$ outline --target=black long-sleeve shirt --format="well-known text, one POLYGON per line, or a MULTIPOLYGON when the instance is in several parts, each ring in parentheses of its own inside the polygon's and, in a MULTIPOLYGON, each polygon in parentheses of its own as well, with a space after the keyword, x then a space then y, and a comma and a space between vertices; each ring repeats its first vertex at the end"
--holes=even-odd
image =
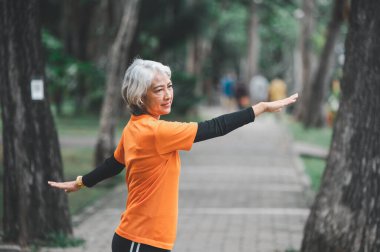
MULTIPOLYGON (((244 125, 254 121, 255 115, 252 107, 239 111, 223 115, 210 120, 198 123, 198 127, 196 135, 194 141, 194 143, 225 135, 226 134, 244 125)), ((117 161, 112 154, 112 156, 106 159, 103 163, 98 166, 92 171, 83 176, 82 180, 86 187, 91 187, 101 181, 114 176, 118 174, 123 170, 125 166, 117 161)))

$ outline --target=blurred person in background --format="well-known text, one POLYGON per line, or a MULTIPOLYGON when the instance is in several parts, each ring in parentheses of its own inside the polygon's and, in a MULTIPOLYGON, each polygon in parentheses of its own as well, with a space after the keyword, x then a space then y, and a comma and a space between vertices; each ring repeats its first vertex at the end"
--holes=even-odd
POLYGON ((240 109, 246 108, 250 106, 250 101, 248 91, 246 86, 243 82, 239 81, 236 84, 234 93, 235 95, 236 102, 238 106, 239 110, 240 109))
POLYGON ((228 111, 232 111, 235 106, 234 101, 234 91, 235 81, 233 77, 233 74, 229 73, 221 79, 221 84, 220 82, 222 94, 222 104, 228 111))
POLYGON ((256 75, 250 80, 249 87, 249 92, 251 100, 252 103, 255 104, 261 102, 267 101, 268 97, 268 81, 264 76, 260 75, 256 75))
POLYGON ((272 80, 269 86, 269 92, 268 90, 269 97, 269 101, 274 101, 278 100, 283 99, 286 97, 287 93, 287 89, 286 84, 283 80, 277 78, 272 80))
POLYGON ((123 131, 118 145, 113 155, 107 159, 94 170, 83 176, 78 176, 75 181, 61 182, 47 182, 53 187, 61 189, 67 192, 74 192, 86 187, 92 187, 101 181, 118 174, 125 169, 126 173, 126 184, 128 191, 126 210, 122 213, 119 226, 116 228, 112 242, 112 252, 119 252, 133 251, 138 252, 163 252, 172 250, 176 237, 178 210, 178 200, 180 165, 179 150, 185 150, 189 151, 194 143, 225 135, 231 131, 254 121, 256 117, 266 112, 277 112, 297 100, 297 94, 281 100, 272 102, 261 102, 248 108, 232 113, 223 115, 210 120, 197 123, 172 122, 161 120, 160 116, 170 113, 174 96, 170 68, 158 62, 140 59, 136 59, 127 70, 124 78, 121 92, 128 108, 132 114, 130 119, 123 131))
MULTIPOLYGON (((285 82, 282 80, 277 78, 272 80, 269 86, 268 95, 269 102, 270 101, 274 101, 285 98, 287 94, 287 88, 285 82)), ((276 114, 276 118, 279 119, 283 119, 283 118, 285 111, 281 111, 281 112, 276 114)))

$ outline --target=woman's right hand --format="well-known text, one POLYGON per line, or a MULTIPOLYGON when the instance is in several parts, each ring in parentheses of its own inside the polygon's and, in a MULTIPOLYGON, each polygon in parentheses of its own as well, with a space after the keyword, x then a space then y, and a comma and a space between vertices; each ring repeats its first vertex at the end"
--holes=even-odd
POLYGON ((48 181, 48 184, 53 187, 56 188, 61 189, 68 193, 77 191, 81 189, 81 188, 77 183, 76 181, 60 182, 48 181))

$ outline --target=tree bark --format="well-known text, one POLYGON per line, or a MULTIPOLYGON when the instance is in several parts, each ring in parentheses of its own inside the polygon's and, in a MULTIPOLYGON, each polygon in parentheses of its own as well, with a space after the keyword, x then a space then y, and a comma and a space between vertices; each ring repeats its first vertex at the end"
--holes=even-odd
POLYGON ((247 54, 246 71, 244 83, 248 84, 251 79, 258 71, 259 50, 260 46, 259 29, 259 19, 257 11, 259 5, 252 1, 251 2, 250 10, 250 14, 248 29, 248 43, 247 54))
POLYGON ((344 71, 342 83, 342 97, 334 129, 333 139, 325 172, 322 179, 321 188, 318 194, 305 227, 301 251, 308 252, 344 252, 357 252, 361 251, 374 252, 380 251, 380 204, 379 197, 380 165, 380 118, 377 113, 380 109, 380 15, 380 2, 376 0, 361 1, 353 0, 351 6, 351 12, 349 26, 349 31, 346 41, 346 53, 344 71))
MULTIPOLYGON (((4 240, 24 246, 35 240, 45 240, 49 234, 56 233, 71 234, 72 230, 70 217, 67 205, 67 197, 65 193, 58 190, 53 190, 48 186, 47 181, 52 180, 63 181, 62 163, 57 134, 51 113, 48 98, 39 101, 31 99, 31 81, 33 77, 44 77, 44 64, 42 52, 40 23, 38 19, 39 15, 39 0, 33 0, 28 1, 18 0, 0 1, 0 58, 0 94, 3 128, 4 162, 4 177, 3 181, 4 191, 4 240)), ((47 95, 47 89, 45 85, 45 98, 47 95)))
POLYGON ((100 122, 100 128, 95 151, 95 164, 101 163, 104 159, 109 157, 112 155, 115 148, 115 137, 114 139, 116 125, 119 119, 121 103, 121 87, 124 71, 126 70, 128 63, 128 50, 134 35, 135 30, 138 19, 139 0, 128 0, 124 7, 124 12, 118 32, 109 54, 109 66, 107 70, 106 92, 102 108, 100 122))
POLYGON ((327 32, 326 40, 323 51, 320 58, 319 65, 310 87, 310 91, 306 94, 310 96, 305 99, 305 112, 302 118, 302 122, 307 128, 312 127, 321 127, 325 125, 326 117, 325 113, 323 109, 326 95, 328 90, 329 82, 334 63, 334 49, 339 36, 339 32, 344 19, 344 8, 347 4, 347 0, 335 0, 330 21, 327 32))
POLYGON ((310 91, 310 81, 312 73, 312 61, 313 57, 312 48, 312 35, 315 29, 315 20, 314 13, 316 2, 316 0, 303 0, 303 4, 302 9, 304 15, 301 21, 301 34, 300 32, 301 40, 301 47, 302 69, 302 90, 299 101, 296 105, 295 115, 298 120, 304 117, 307 102, 308 94, 310 91))

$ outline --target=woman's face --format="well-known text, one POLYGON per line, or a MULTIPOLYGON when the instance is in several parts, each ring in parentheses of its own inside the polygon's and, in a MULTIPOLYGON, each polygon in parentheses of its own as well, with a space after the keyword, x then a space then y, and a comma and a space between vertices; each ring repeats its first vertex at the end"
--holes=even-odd
POLYGON ((173 87, 171 81, 167 75, 158 73, 155 76, 153 80, 152 79, 152 84, 148 90, 146 96, 144 100, 145 107, 148 113, 158 119, 161 115, 165 115, 170 113, 171 109, 171 105, 173 100, 173 87))

